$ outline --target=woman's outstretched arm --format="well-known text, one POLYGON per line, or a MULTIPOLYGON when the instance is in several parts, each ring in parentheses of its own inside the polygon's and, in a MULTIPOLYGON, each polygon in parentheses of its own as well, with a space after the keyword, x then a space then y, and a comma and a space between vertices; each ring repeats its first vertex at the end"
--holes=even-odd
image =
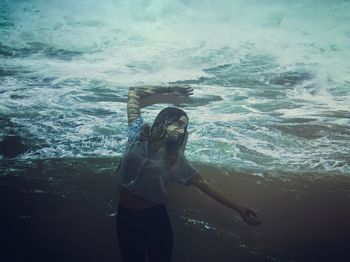
POLYGON ((141 115, 141 108, 151 105, 159 103, 171 103, 177 105, 181 103, 190 103, 191 99, 188 97, 193 94, 193 89, 187 86, 158 86, 136 87, 129 87, 127 108, 128 122, 130 124, 141 115))
POLYGON ((201 176, 203 175, 197 175, 192 179, 191 183, 204 193, 206 194, 218 202, 238 212, 242 217, 245 222, 250 225, 255 226, 261 224, 261 222, 257 219, 257 215, 250 209, 246 207, 244 207, 233 201, 224 196, 223 194, 209 185, 207 181, 201 176))

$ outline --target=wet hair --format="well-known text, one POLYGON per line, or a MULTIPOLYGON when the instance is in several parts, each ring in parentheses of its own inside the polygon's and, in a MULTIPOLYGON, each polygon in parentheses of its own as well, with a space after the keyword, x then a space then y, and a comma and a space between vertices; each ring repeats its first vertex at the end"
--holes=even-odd
MULTIPOLYGON (((173 123, 183 116, 184 116, 188 119, 187 114, 181 109, 173 107, 167 107, 159 112, 151 128, 150 132, 151 134, 157 130, 162 138, 166 133, 166 128, 173 123)), ((188 134, 187 129, 187 124, 184 129, 184 133, 180 135, 175 142, 166 141, 166 153, 167 151, 166 157, 169 165, 173 165, 176 163, 178 156, 179 150, 184 151, 187 141, 188 134)))

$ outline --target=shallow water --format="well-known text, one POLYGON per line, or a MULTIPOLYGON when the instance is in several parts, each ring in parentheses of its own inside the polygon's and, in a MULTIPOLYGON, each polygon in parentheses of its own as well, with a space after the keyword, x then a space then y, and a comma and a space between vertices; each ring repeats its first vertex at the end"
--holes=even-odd
MULTIPOLYGON (((126 93, 130 85, 181 83, 191 84, 194 89, 194 104, 182 105, 190 117, 190 136, 187 148, 188 158, 192 161, 226 167, 259 175, 292 171, 296 174, 309 171, 328 175, 349 174, 350 122, 350 48, 349 43, 350 1, 209 1, 134 1, 132 5, 127 1, 85 1, 79 4, 68 1, 2 1, 0 21, 0 141, 12 136, 19 136, 25 150, 16 155, 17 159, 33 159, 120 156, 125 145, 126 133, 126 93)), ((143 111, 146 122, 152 122, 163 105, 156 105, 143 111)))

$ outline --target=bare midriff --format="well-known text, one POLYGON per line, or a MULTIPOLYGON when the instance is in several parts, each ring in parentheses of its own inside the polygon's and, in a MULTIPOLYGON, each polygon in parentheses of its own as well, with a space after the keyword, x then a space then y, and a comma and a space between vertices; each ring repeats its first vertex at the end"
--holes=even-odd
POLYGON ((129 191, 121 186, 120 187, 120 193, 119 204, 125 208, 133 210, 141 210, 145 209, 150 208, 157 205, 157 204, 147 199, 140 196, 134 194, 129 191))

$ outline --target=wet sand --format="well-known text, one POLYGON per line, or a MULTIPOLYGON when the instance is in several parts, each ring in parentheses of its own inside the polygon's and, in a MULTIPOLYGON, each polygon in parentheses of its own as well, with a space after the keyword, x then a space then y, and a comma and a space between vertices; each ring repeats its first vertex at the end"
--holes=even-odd
MULTIPOLYGON (((240 220, 237 214, 206 196, 192 186, 186 187, 174 184, 170 186, 168 208, 174 232, 174 247, 173 262, 201 261, 350 261, 350 255, 348 249, 350 245, 350 177, 337 175, 331 177, 306 174, 290 177, 286 182, 283 178, 260 177, 232 172, 224 169, 201 165, 195 165, 210 183, 232 198, 254 209, 263 223, 257 227, 250 227, 240 220)), ((53 159, 29 162, 2 161, 0 180, 1 233, 0 238, 1 243, 0 261, 121 261, 116 234, 115 216, 117 199, 113 174, 116 159, 53 159)))

